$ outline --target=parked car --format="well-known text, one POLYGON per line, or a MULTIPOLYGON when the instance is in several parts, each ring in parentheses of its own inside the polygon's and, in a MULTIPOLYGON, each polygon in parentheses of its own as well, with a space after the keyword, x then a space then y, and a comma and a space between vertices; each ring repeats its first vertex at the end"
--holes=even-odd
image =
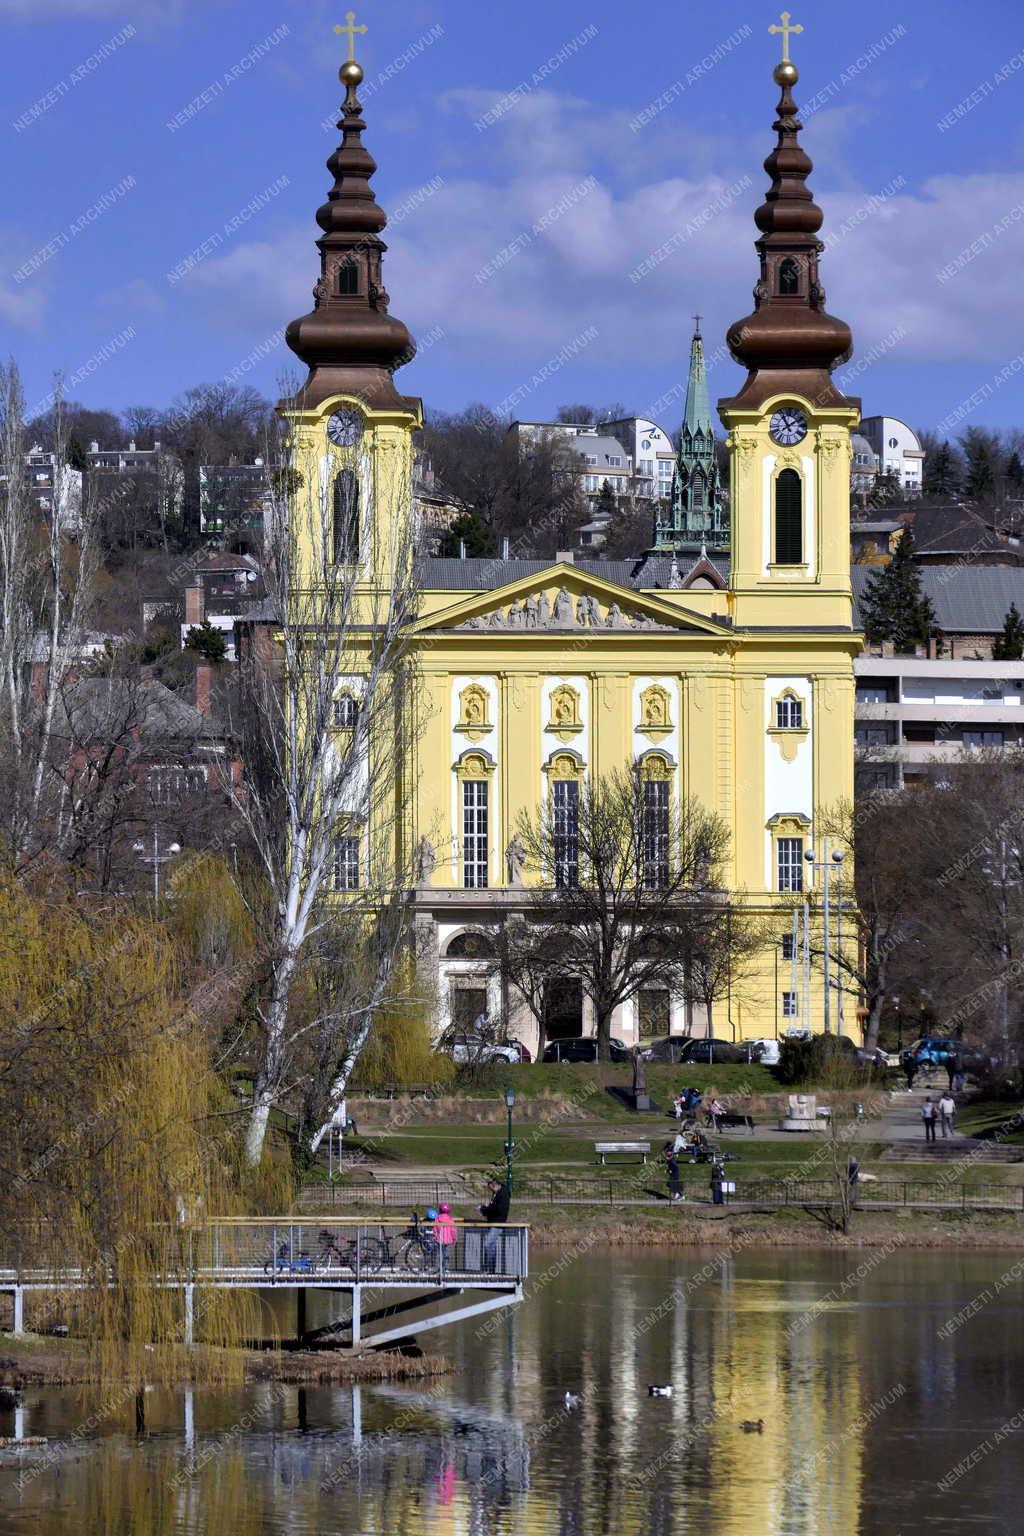
POLYGON ((641 1054, 646 1061, 678 1064, 683 1058, 683 1052, 692 1042, 692 1037, 685 1035, 669 1035, 654 1041, 642 1050, 641 1054))
POLYGON ((987 1053, 959 1039, 943 1037, 921 1037, 903 1052, 901 1061, 914 1060, 919 1068, 934 1066, 944 1067, 949 1059, 959 1053, 965 1070, 977 1071, 989 1065, 994 1059, 987 1053))
POLYGON ((532 1054, 529 1049, 523 1042, 517 1040, 507 1039, 499 1043, 501 1047, 516 1051, 518 1054, 518 1061, 525 1063, 531 1063, 533 1059, 532 1054))
MULTIPOLYGON (((591 1035, 551 1041, 545 1048, 542 1059, 544 1063, 563 1062, 593 1062, 597 1060, 597 1039, 591 1035)), ((612 1038, 610 1042, 612 1062, 621 1062, 631 1060, 631 1053, 628 1047, 620 1040, 612 1038)))
POLYGON ((710 1063, 715 1064, 740 1063, 745 1059, 743 1050, 733 1042, 722 1039, 704 1037, 690 1040, 679 1060, 688 1064, 710 1063))
POLYGON ((780 1044, 777 1038, 771 1037, 763 1037, 750 1040, 741 1041, 740 1048, 746 1061, 757 1062, 767 1066, 778 1065, 780 1058, 780 1044))
POLYGON ((458 1065, 487 1063, 497 1061, 504 1061, 510 1063, 518 1063, 523 1060, 518 1043, 509 1041, 498 1043, 486 1040, 483 1036, 472 1032, 460 1032, 451 1037, 450 1048, 453 1059, 458 1065))

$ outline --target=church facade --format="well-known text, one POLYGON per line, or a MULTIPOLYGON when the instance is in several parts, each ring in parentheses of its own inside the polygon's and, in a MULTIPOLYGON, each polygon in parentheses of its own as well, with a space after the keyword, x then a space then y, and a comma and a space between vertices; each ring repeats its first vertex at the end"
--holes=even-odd
MULTIPOLYGON (((796 991, 790 935, 794 907, 819 900, 808 852, 821 858, 821 813, 853 795, 854 659, 862 645, 853 623, 849 549, 850 444, 860 405, 835 388, 831 371, 851 350, 850 330, 826 312, 819 270, 821 213, 812 200, 792 89, 797 71, 786 60, 778 68, 777 143, 765 162, 771 185, 756 216, 758 266, 754 311, 730 327, 727 344, 748 375, 737 395, 718 403, 729 457, 731 512, 727 549, 722 546, 710 407, 696 394, 672 521, 660 546, 629 560, 425 559, 417 572, 417 606, 406 631, 413 687, 408 753, 387 824, 361 834, 386 840, 409 883, 418 964, 437 997, 437 1026, 503 1015, 532 1048, 532 1024, 487 961, 487 934, 529 908, 531 894, 513 843, 517 818, 556 796, 572 804, 572 786, 635 763, 674 800, 696 797, 724 820, 730 831, 727 883, 736 900, 771 920, 771 933, 756 973, 706 1011, 657 990, 622 1004, 611 1033, 627 1043, 666 1030, 741 1039, 823 1026, 821 978, 796 991)), ((390 312, 382 274, 384 216, 368 184, 376 166, 362 142, 359 65, 343 66, 342 142, 327 163, 335 183, 318 215, 320 264, 313 311, 288 326, 287 342, 310 369, 304 388, 282 406, 303 478, 315 495, 355 521, 360 583, 368 595, 387 591, 408 548, 398 525, 422 408, 396 389, 394 373, 415 351, 408 331, 390 312)), ((565 976, 552 1009, 551 1033, 589 1033, 593 1019, 577 978, 565 976)))

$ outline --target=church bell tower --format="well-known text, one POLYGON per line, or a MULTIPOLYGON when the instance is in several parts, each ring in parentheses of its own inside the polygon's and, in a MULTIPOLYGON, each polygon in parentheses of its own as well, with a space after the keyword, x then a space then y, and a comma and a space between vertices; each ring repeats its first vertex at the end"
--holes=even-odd
POLYGON ((813 165, 798 140, 801 128, 792 91, 799 75, 789 56, 789 35, 800 30, 784 11, 781 25, 770 29, 782 35, 783 57, 772 76, 781 89, 774 128, 778 142, 763 164, 772 182, 755 216, 760 275, 754 291, 755 311, 729 328, 727 340, 732 356, 749 370, 739 394, 718 403, 728 434, 732 492, 731 525, 731 581, 734 623, 741 626, 852 627, 849 542, 849 497, 850 435, 860 420, 860 401, 844 396, 833 380, 831 372, 851 355, 850 327, 826 312, 820 269, 822 215, 806 182, 813 165))

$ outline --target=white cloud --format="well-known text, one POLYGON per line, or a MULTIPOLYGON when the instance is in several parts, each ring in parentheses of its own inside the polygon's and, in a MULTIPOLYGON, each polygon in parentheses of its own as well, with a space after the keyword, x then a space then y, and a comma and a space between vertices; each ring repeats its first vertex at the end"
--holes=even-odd
MULTIPOLYGON (((592 325, 599 332, 587 355, 625 370, 685 362, 693 310, 702 311, 711 352, 731 321, 749 312, 756 269, 754 211, 767 185, 759 164, 727 143, 719 158, 728 171, 664 174, 661 154, 648 174, 623 177, 607 161, 609 119, 579 101, 535 96, 517 104, 505 121, 482 134, 495 177, 473 174, 449 180, 388 233, 387 283, 395 312, 420 334, 439 324, 467 370, 465 395, 474 397, 472 366, 502 364, 512 389, 522 372, 592 325), (645 278, 631 282, 630 274, 663 245, 670 250, 645 278), (728 196, 739 175, 751 178, 744 191, 728 196), (549 217, 562 198, 568 205, 560 217, 549 217)), ((934 177, 918 190, 901 184, 852 186, 820 157, 812 183, 825 213, 824 235, 841 235, 825 254, 823 272, 831 309, 852 324, 861 355, 899 328, 900 341, 888 355, 895 362, 1004 362, 1024 251, 1024 174, 934 177), (944 282, 937 273, 974 243, 981 249, 944 282), (842 191, 820 192, 838 176, 842 191)), ((316 258, 311 221, 203 264, 191 275, 188 288, 262 331, 308 310, 316 258)), ((476 115, 492 96, 465 92, 447 97, 447 104, 476 115)), ((395 208, 415 189, 399 188, 384 200, 395 208)))

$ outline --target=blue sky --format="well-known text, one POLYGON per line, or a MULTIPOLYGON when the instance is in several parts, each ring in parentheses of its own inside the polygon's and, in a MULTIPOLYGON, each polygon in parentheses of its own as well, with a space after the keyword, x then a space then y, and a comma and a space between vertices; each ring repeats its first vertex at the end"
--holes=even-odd
MULTIPOLYGON (((726 325, 749 310, 756 269, 752 215, 767 182, 760 164, 773 143, 775 39, 766 34, 779 9, 763 0, 685 6, 658 0, 636 12, 612 0, 522 0, 503 6, 445 0, 365 0, 364 101, 378 199, 392 216, 386 272, 393 309, 427 345, 401 375, 402 388, 445 410, 476 400, 542 419, 564 400, 617 400, 672 427, 680 416, 692 311, 703 313, 713 396, 732 393, 740 373, 721 352, 726 325)), ((69 375, 74 396, 89 405, 163 404, 190 383, 231 376, 273 394, 292 360, 279 331, 308 307, 316 270, 314 213, 330 182, 323 163, 333 146, 341 45, 330 28, 345 12, 316 0, 134 0, 2 0, 6 206, 0 226, 0 346, 21 361, 30 407, 45 398, 55 367, 69 375)), ((790 0, 805 33, 793 41, 815 196, 825 212, 828 308, 853 324, 857 356, 842 381, 870 413, 889 412, 922 427, 1024 424, 1021 275, 1024 265, 1024 21, 1018 0, 863 0, 853 11, 816 0, 790 0)))

